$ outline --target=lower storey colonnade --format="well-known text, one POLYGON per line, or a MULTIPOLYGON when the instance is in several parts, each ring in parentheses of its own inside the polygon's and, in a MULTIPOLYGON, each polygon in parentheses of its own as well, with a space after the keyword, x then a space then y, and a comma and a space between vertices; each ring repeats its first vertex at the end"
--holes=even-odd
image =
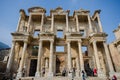
MULTIPOLYGON (((84 71, 85 71, 88 76, 92 76, 93 67, 94 68, 96 68, 98 73, 97 76, 100 77, 105 77, 107 73, 106 74, 107 70, 105 67, 106 65, 104 62, 105 59, 101 58, 102 56, 103 58, 103 54, 100 54, 100 50, 98 46, 98 45, 102 45, 105 50, 105 55, 107 59, 106 60, 108 61, 109 69, 110 72, 114 72, 114 68, 113 68, 109 53, 107 46, 105 42, 99 43, 95 41, 90 44, 91 49, 87 49, 86 53, 83 51, 82 46, 82 41, 66 41, 66 46, 64 52, 55 52, 55 45, 53 40, 47 41, 39 40, 39 46, 36 48, 34 49, 37 50, 38 55, 34 56, 32 54, 35 54, 35 50, 33 53, 32 51, 31 57, 30 55, 27 55, 29 51, 30 47, 28 47, 28 45, 27 41, 23 43, 21 51, 18 53, 21 53, 21 55, 18 67, 17 74, 17 78, 24 77, 33 76, 31 77, 36 77, 59 76, 65 76, 72 77, 74 73, 75 78, 76 77, 81 77, 81 72, 84 71), (62 73, 65 72, 65 74, 62 73), (93 58, 94 56, 94 60, 93 58), (103 64, 104 66, 102 66, 103 64)), ((10 50, 15 50, 15 46, 13 44, 13 49, 10 50)), ((8 63, 10 62, 9 60, 8 63)))

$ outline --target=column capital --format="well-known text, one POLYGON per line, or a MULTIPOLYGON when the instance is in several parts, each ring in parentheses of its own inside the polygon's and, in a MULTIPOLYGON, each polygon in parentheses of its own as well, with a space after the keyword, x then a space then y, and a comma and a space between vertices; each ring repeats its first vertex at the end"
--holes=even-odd
POLYGON ((103 41, 103 43, 106 43, 106 41, 103 41))
POLYGON ((40 39, 39 42, 40 42, 44 41, 40 39))
POLYGON ((70 43, 71 43, 71 40, 68 40, 65 42, 70 43))
POLYGON ((55 40, 51 40, 49 41, 53 43, 54 41, 55 40))
POLYGON ((22 41, 25 43, 28 43, 28 41, 26 40, 22 41))
POLYGON ((16 41, 17 40, 12 40, 12 43, 15 43, 16 41))
POLYGON ((66 16, 68 16, 68 13, 66 13, 66 16))
POLYGON ((77 41, 80 43, 83 41, 81 39, 77 41))
POLYGON ((93 43, 96 43, 98 41, 94 40, 93 43))

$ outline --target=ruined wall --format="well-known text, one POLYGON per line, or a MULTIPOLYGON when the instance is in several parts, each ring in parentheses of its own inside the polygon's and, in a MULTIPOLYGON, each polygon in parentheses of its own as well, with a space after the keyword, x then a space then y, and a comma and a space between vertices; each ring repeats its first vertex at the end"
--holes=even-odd
POLYGON ((111 44, 109 44, 110 55, 111 55, 114 67, 116 71, 116 72, 120 72, 120 54, 117 49, 112 42, 111 44))
POLYGON ((3 61, 5 56, 8 56, 10 51, 10 48, 6 49, 0 50, 0 61, 3 61))

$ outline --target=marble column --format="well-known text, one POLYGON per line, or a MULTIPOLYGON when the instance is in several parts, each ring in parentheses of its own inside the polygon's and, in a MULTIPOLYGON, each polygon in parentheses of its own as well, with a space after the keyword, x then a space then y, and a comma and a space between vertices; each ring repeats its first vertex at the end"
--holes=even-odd
POLYGON ((95 58, 96 62, 97 68, 98 77, 104 77, 104 73, 102 71, 100 65, 99 55, 98 54, 96 41, 93 41, 93 46, 95 58))
POLYGON ((32 15, 30 14, 28 22, 27 31, 27 32, 31 32, 29 31, 30 29, 30 25, 32 17, 32 15))
POLYGON ((42 29, 44 21, 44 12, 42 15, 41 22, 40 30, 42 33, 42 29))
POLYGON ((20 15, 17 26, 16 30, 18 33, 21 21, 21 17, 22 19, 21 15, 20 15))
POLYGON ((89 33, 92 33, 93 31, 91 22, 90 15, 88 15, 88 19, 89 29, 89 33))
POLYGON ((40 39, 39 43, 39 47, 38 54, 37 63, 37 67, 35 75, 36 77, 40 77, 40 68, 41 70, 40 66, 41 68, 40 62, 41 64, 41 56, 42 52, 41 54, 42 46, 42 41, 40 39))
POLYGON ((48 58, 46 58, 45 61, 45 68, 48 68, 48 58))
POLYGON ((76 77, 79 77, 80 68, 79 63, 79 59, 78 58, 80 57, 76 56, 76 69, 77 67, 76 72, 76 77))
POLYGON ((15 41, 12 41, 12 45, 11 50, 9 56, 9 58, 6 69, 6 72, 9 73, 12 65, 15 53, 15 41))
POLYGON ((81 41, 78 41, 79 54, 80 61, 80 65, 81 71, 84 70, 84 61, 82 52, 81 41))
POLYGON ((51 25, 51 32, 53 32, 54 20, 54 14, 52 14, 51 25))
POLYGON ((66 14, 66 32, 69 32, 68 20, 68 14, 66 14))
MULTIPOLYGON (((71 61, 72 63, 71 56, 71 52, 70 41, 67 41, 67 48, 68 60, 68 72, 72 70, 72 64, 71 61)), ((69 75, 67 76, 72 77, 72 74, 70 73, 67 74, 69 75)))
POLYGON ((101 32, 103 32, 102 25, 100 19, 99 14, 97 14, 98 23, 100 31, 101 32))
POLYGON ((79 24, 78 19, 78 15, 75 15, 76 21, 77 32, 79 32, 79 24))
POLYGON ((19 67, 17 75, 17 78, 22 77, 22 71, 24 64, 25 53, 27 48, 27 41, 24 41, 23 52, 22 50, 22 55, 19 67))
POLYGON ((111 61, 110 55, 107 44, 104 42, 103 43, 106 55, 106 57, 107 59, 110 72, 111 73, 108 73, 113 75, 114 71, 115 73, 112 63, 112 59, 111 61))
POLYGON ((75 67, 75 59, 72 59, 72 63, 74 69, 75 67))
POLYGON ((50 50, 49 63, 49 75, 47 76, 53 76, 53 42, 55 41, 51 40, 50 43, 50 50))

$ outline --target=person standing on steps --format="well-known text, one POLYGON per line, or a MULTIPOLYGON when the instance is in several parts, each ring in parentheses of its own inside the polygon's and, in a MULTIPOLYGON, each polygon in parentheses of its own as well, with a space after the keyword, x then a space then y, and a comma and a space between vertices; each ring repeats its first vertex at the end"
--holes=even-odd
POLYGON ((64 70, 62 72, 62 76, 65 76, 66 74, 66 69, 64 67, 64 70))
POLYGON ((81 73, 82 75, 82 80, 86 80, 85 77, 85 73, 83 69, 81 73))
POLYGON ((113 74, 112 80, 117 80, 117 77, 114 75, 113 74))

